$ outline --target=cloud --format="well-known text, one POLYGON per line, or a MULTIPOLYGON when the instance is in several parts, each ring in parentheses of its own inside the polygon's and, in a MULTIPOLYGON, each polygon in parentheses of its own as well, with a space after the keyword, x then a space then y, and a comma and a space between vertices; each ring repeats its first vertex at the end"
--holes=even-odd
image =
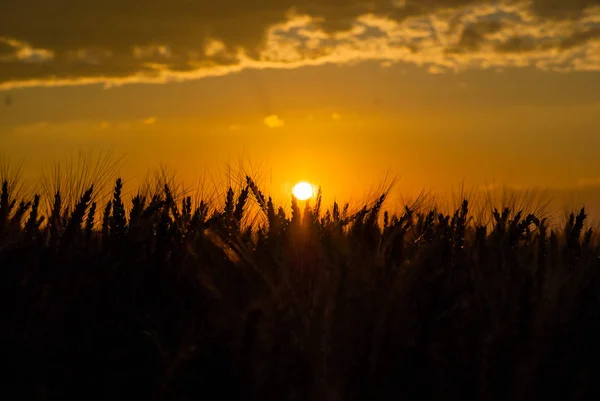
POLYGON ((499 32, 505 26, 502 21, 493 19, 485 19, 483 20, 479 20, 473 23, 465 24, 456 46, 456 51, 476 51, 480 50, 482 45, 488 40, 486 36, 499 32))
POLYGON ((600 0, 570 0, 566 1, 562 0, 533 0, 532 3, 531 8, 533 12, 543 17, 548 17, 558 19, 576 19, 582 16, 586 9, 593 7, 600 7, 600 0))
POLYGON ((0 36, 0 62, 5 63, 13 62, 30 63, 42 63, 50 61, 54 58, 54 53, 49 50, 31 47, 28 43, 21 42, 17 40, 0 36))
POLYGON ((143 124, 148 125, 152 125, 156 123, 157 122, 157 118, 155 117, 147 117, 143 122, 143 124))
POLYGON ((264 124, 270 128, 279 128, 285 125, 284 121, 274 114, 273 114, 264 118, 264 124))
POLYGON ((332 113, 331 118, 334 120, 338 121, 342 119, 342 116, 340 114, 336 113, 332 113))
POLYGON ((374 60, 383 65, 406 63, 418 65, 432 72, 527 66, 556 71, 600 71, 600 0, 371 0, 323 0, 318 2, 305 0, 219 1, 159 0, 142 3, 132 0, 106 0, 99 2, 76 0, 61 0, 61 7, 46 0, 4 0, 0 8, 0 88, 89 84, 117 85, 136 82, 160 83, 226 75, 246 69, 293 68, 330 63, 343 64, 374 60))

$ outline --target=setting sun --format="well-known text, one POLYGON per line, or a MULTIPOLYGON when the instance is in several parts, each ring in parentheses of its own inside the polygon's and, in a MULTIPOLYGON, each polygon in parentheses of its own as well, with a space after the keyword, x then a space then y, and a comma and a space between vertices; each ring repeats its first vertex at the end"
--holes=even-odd
POLYGON ((312 185, 306 182, 299 182, 293 187, 292 192, 294 196, 298 199, 303 201, 307 200, 313 196, 313 189, 312 185))

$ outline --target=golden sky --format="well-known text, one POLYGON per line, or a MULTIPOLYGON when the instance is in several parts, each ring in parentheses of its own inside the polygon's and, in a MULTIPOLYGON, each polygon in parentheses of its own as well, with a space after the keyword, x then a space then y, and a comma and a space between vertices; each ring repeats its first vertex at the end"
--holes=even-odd
POLYGON ((78 148, 108 149, 127 156, 123 174, 134 185, 148 169, 166 163, 188 181, 205 171, 222 171, 227 163, 260 170, 273 191, 283 193, 287 185, 301 179, 320 184, 329 196, 359 198, 382 182, 386 175, 400 177, 397 187, 412 195, 425 187, 440 192, 464 182, 474 188, 505 185, 516 188, 548 188, 582 202, 600 199, 600 0, 503 0, 388 0, 384 1, 228 0, 216 1, 168 0, 137 1, 129 0, 3 0, 0 4, 0 95, 6 99, 0 106, 0 153, 24 162, 30 173, 78 148))

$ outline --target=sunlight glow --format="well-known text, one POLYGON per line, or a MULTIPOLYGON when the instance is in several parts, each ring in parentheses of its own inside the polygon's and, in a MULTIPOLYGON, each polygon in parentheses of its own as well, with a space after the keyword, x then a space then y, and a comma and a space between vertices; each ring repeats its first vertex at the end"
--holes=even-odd
POLYGON ((294 196, 298 199, 302 201, 308 200, 309 198, 313 197, 313 193, 314 194, 312 185, 306 182, 299 182, 293 187, 292 192, 294 196))

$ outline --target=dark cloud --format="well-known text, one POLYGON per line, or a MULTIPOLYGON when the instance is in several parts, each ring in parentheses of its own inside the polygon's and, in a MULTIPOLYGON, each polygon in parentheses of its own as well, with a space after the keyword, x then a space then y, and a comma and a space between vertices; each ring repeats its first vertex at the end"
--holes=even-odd
POLYGON ((579 18, 585 10, 595 6, 600 6, 600 0, 533 0, 531 6, 532 11, 536 14, 543 17, 548 17, 560 19, 569 18, 579 18))
POLYGON ((0 39, 0 60, 5 57, 7 57, 13 55, 15 51, 14 47, 12 46, 8 43, 0 39))
POLYGON ((341 31, 350 28, 355 18, 369 12, 398 19, 446 8, 452 8, 486 2, 481 0, 408 0, 404 4, 391 0, 264 0, 258 1, 236 0, 151 0, 143 2, 131 0, 108 0, 96 1, 74 0, 4 0, 0 8, 0 33, 46 48, 64 51, 80 47, 92 47, 109 48, 116 52, 129 52, 131 45, 147 45, 159 42, 175 49, 196 48, 204 44, 207 37, 222 40, 229 45, 255 48, 263 42, 267 27, 286 20, 288 12, 294 10, 299 13, 306 13, 322 21, 318 23, 329 32, 341 31))
POLYGON ((482 43, 486 41, 486 35, 500 31, 505 25, 502 21, 494 20, 484 20, 473 23, 465 27, 460 37, 456 51, 475 51, 479 50, 482 43))
POLYGON ((532 36, 513 36, 507 40, 497 45, 495 48, 497 51, 505 53, 516 53, 527 52, 532 51, 538 48, 539 44, 536 38, 532 36))
MULTIPOLYGON (((313 26, 328 34, 351 30, 359 16, 370 14, 398 22, 443 10, 468 10, 471 6, 487 5, 497 7, 503 2, 483 0, 241 0, 149 0, 145 1, 123 0, 88 1, 84 0, 0 0, 0 86, 9 82, 32 80, 114 78, 137 75, 150 76, 160 70, 187 72, 212 66, 234 66, 239 64, 238 50, 242 48, 250 59, 259 60, 271 27, 289 20, 291 14, 311 16, 313 26), (215 41, 221 45, 214 51, 205 51, 215 41)), ((600 4, 600 0, 532 0, 530 10, 541 17, 573 19, 580 17, 585 9, 600 4)), ((458 52, 477 52, 490 34, 499 31, 503 25, 501 20, 468 22, 454 48, 458 52)), ((534 48, 526 38, 515 37, 496 47, 501 52, 525 52, 534 48)), ((566 49, 583 44, 597 36, 595 28, 589 28, 565 40, 561 46, 566 49)), ((302 49, 299 54, 313 60, 323 52, 302 49)), ((401 46, 416 50, 420 43, 408 37, 401 46)), ((509 4, 522 3, 526 0, 504 0, 509 4)))
POLYGON ((600 40, 600 27, 595 27, 590 29, 576 32, 568 38, 561 41, 560 46, 561 50, 567 50, 573 48, 591 41, 595 41, 600 40))
POLYGON ((40 64, 32 63, 25 63, 18 61, 0 63, 0 77, 6 81, 18 81, 30 79, 33 77, 38 80, 48 80, 57 79, 64 80, 69 79, 103 77, 112 77, 116 78, 129 76, 133 71, 145 72, 149 74, 153 71, 150 68, 126 63, 121 64, 115 62, 104 64, 90 64, 86 63, 76 64, 60 62, 52 62, 40 64))
POLYGON ((251 50, 260 46, 268 26, 286 20, 286 12, 293 3, 286 1, 264 1, 257 7, 255 2, 226 0, 222 1, 156 0, 143 1, 119 0, 86 1, 78 0, 4 0, 0 8, 0 35, 5 35, 41 48, 54 50, 58 59, 66 57, 66 52, 91 48, 108 50, 117 56, 129 56, 135 46, 167 45, 173 54, 184 54, 192 50, 202 49, 210 39, 219 39, 232 48, 241 46, 251 50))
POLYGON ((498 52, 507 53, 519 53, 530 52, 536 50, 549 50, 555 48, 562 50, 568 50, 591 42, 600 40, 600 27, 596 27, 586 30, 577 31, 566 38, 546 39, 539 39, 533 36, 524 35, 511 37, 507 40, 498 44, 495 48, 498 52))

